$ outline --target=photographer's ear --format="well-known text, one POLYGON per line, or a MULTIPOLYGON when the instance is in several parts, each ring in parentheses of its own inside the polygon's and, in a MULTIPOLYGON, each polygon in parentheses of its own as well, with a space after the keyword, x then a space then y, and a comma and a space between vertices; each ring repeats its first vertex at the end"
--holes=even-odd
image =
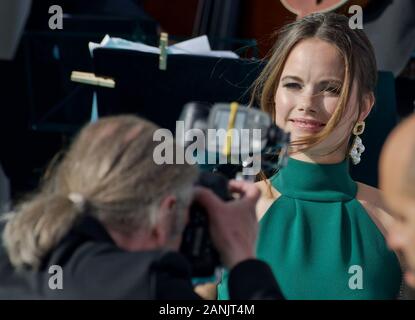
POLYGON ((176 197, 172 195, 167 195, 161 202, 159 207, 158 216, 158 220, 156 224, 152 230, 152 238, 156 243, 158 247, 163 247, 168 245, 170 241, 175 218, 176 216, 176 205, 177 201, 176 197))

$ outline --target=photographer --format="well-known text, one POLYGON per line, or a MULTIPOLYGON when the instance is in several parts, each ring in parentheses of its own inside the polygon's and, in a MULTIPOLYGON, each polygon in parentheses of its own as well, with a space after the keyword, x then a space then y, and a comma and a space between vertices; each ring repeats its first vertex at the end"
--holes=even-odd
POLYGON ((43 185, 33 197, 25 202, 1 224, 3 245, 0 249, 0 299, 201 299, 193 290, 190 275, 190 265, 178 251, 181 242, 182 234, 188 218, 189 206, 194 199, 205 207, 209 217, 212 239, 221 256, 224 266, 230 269, 230 294, 233 299, 281 298, 281 293, 267 264, 254 259, 254 244, 257 232, 255 207, 260 192, 250 183, 230 181, 230 191, 239 195, 238 199, 224 203, 211 190, 192 187, 198 175, 198 168, 185 164, 169 164, 157 165, 153 159, 153 151, 159 142, 153 141, 153 133, 158 129, 154 124, 133 116, 120 116, 103 119, 83 129, 59 164, 47 172, 43 185), (53 270, 62 270, 60 285, 56 286, 51 285, 51 276, 59 276, 53 270))
POLYGON ((385 201, 391 211, 394 218, 389 222, 388 227, 387 240, 390 248, 399 252, 403 261, 405 276, 404 274, 405 283, 410 289, 404 291, 403 298, 408 298, 415 299, 415 189, 415 115, 412 115, 403 121, 400 125, 395 128, 386 141, 382 151, 380 162, 380 184, 383 191, 385 201))

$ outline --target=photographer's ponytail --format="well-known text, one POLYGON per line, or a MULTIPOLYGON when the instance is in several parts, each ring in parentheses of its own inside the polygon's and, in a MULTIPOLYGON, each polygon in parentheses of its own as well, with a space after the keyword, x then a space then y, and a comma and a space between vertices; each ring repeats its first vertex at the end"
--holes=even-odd
POLYGON ((33 269, 38 269, 44 256, 56 246, 74 224, 79 216, 80 216, 87 210, 85 200, 78 194, 73 194, 67 195, 60 195, 56 194, 46 195, 39 194, 33 199, 25 203, 17 212, 11 213, 6 216, 7 221, 3 235, 3 243, 8 252, 10 261, 15 268, 20 269, 27 267, 33 269))

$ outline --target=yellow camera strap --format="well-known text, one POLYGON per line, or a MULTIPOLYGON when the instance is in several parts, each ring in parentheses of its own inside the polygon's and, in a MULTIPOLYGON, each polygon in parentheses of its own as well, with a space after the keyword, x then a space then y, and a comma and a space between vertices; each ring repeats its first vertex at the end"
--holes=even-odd
POLYGON ((234 127, 237 113, 239 105, 237 102, 232 102, 230 105, 230 114, 228 122, 226 138, 225 143, 223 149, 223 154, 229 157, 231 153, 232 141, 232 130, 234 127))

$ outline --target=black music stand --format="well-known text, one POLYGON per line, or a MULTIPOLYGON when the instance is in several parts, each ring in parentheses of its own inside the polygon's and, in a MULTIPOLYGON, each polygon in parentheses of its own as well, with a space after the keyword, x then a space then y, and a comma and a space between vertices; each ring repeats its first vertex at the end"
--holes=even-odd
POLYGON ((250 87, 259 74, 263 66, 258 60, 235 59, 188 55, 167 55, 167 70, 159 70, 159 55, 129 50, 99 48, 94 50, 93 60, 95 75, 113 78, 116 84, 114 89, 97 87, 97 92, 99 116, 127 113, 134 113, 150 120, 162 127, 175 131, 175 122, 178 118, 183 107, 189 101, 219 102, 230 102, 235 101, 245 104, 249 102, 250 94, 250 87))
POLYGON ((64 29, 43 31, 35 30, 30 30, 25 33, 23 41, 25 52, 30 112, 30 117, 29 121, 32 129, 41 131, 74 133, 82 125, 89 120, 93 91, 91 87, 77 85, 69 80, 72 70, 93 71, 92 61, 88 47, 89 41, 100 42, 106 34, 116 37, 121 37, 129 40, 140 41, 154 41, 157 25, 147 21, 143 21, 128 17, 97 16, 83 15, 66 15, 63 20, 64 29))

